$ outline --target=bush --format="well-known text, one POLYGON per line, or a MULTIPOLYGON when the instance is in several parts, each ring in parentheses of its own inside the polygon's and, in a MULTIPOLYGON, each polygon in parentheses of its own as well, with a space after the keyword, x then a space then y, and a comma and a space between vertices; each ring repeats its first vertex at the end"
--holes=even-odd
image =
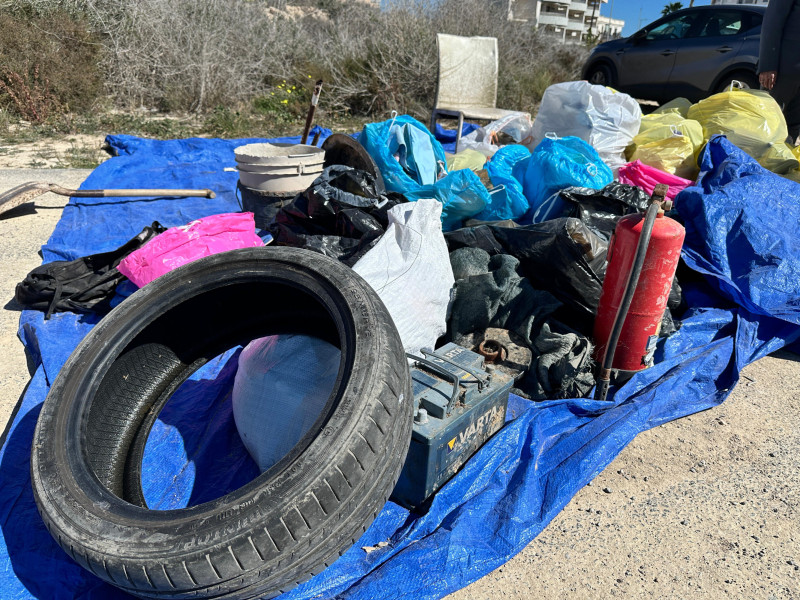
POLYGON ((46 14, 18 15, 8 12, 0 14, 0 66, 0 103, 23 118, 35 122, 41 122, 51 115, 70 110, 88 111, 103 93, 103 78, 98 65, 102 49, 97 36, 90 33, 87 22, 60 9, 46 14))
MULTIPOLYGON (((61 52, 79 52, 55 70, 42 63, 35 79, 36 65, 29 62, 13 68, 43 98, 79 109, 97 97, 98 80, 95 62, 99 60, 115 105, 121 108, 154 108, 166 111, 214 112, 223 121, 237 113, 253 111, 282 123, 302 118, 315 79, 325 80, 321 109, 343 115, 385 116, 391 110, 408 113, 426 121, 434 100, 436 80, 436 33, 496 36, 499 47, 498 107, 531 111, 549 84, 575 78, 586 53, 584 48, 557 45, 526 24, 507 21, 503 0, 394 0, 383 10, 360 0, 121 0, 0 0, 0 10, 10 8, 6 21, 25 19, 26 32, 37 29, 46 18, 52 31, 53 21, 76 28, 68 37, 79 40, 78 51, 65 48, 61 52), (87 26, 95 33, 88 39, 87 26)), ((47 60, 58 59, 53 45, 47 60)), ((42 56, 29 48, 27 56, 42 56)))
POLYGON ((508 21, 501 2, 482 0, 395 0, 386 10, 377 11, 363 4, 348 5, 346 12, 331 12, 329 21, 317 22, 314 36, 323 45, 313 60, 324 72, 324 78, 330 82, 327 101, 333 108, 357 114, 385 114, 391 109, 412 114, 426 121, 434 101, 437 72, 436 59, 436 32, 470 36, 478 35, 498 37, 499 54, 498 107, 530 111, 540 100, 545 88, 552 83, 575 78, 586 55, 585 49, 574 46, 553 45, 552 39, 539 34, 531 25, 508 21))

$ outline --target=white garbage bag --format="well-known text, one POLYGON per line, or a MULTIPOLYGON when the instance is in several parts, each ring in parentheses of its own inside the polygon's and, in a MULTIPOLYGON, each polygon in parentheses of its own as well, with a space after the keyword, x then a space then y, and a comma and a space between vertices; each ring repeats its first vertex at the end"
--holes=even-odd
POLYGON ((445 333, 447 311, 454 280, 446 243, 441 228, 441 205, 436 199, 421 199, 416 202, 397 205, 388 212, 389 226, 376 245, 353 266, 353 270, 363 277, 377 293, 386 306, 398 330, 406 352, 417 353, 422 347, 433 348, 438 337, 445 333))
MULTIPOLYGON (((247 450, 263 472, 279 461, 307 432, 322 412, 335 384, 341 360, 340 349, 320 339, 304 335, 280 335, 257 339, 249 343, 241 353, 232 396, 232 408, 237 430, 247 450)), ((406 351, 416 353, 423 347, 434 347, 436 339, 446 332, 446 317, 454 279, 441 226, 442 204, 434 199, 421 199, 416 202, 397 205, 389 211, 389 226, 376 245, 355 264, 354 268, 378 294, 386 306, 397 328, 406 351)))
POLYGON ((241 351, 232 394, 232 410, 238 432, 248 452, 263 472, 275 464, 305 435, 322 412, 334 388, 340 364, 341 354, 338 348, 318 338, 304 335, 276 335, 253 340, 241 351))
POLYGON ((530 114, 521 112, 517 112, 505 116, 473 131, 460 139, 456 151, 460 152, 467 149, 475 150, 490 158, 495 154, 500 147, 496 142, 497 136, 501 132, 511 137, 516 143, 524 146, 532 151, 534 147, 530 114))
POLYGON ((638 103, 630 96, 607 87, 591 84, 585 81, 575 81, 551 85, 546 90, 533 126, 533 144, 538 145, 550 132, 560 137, 575 136, 589 143, 616 175, 618 169, 626 163, 625 150, 639 130, 642 113, 638 103))

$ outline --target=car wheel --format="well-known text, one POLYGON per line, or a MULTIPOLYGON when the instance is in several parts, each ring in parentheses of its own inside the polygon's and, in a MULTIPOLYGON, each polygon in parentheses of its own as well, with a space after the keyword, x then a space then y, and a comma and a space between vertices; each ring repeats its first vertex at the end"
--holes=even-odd
POLYGON ((754 89, 758 90, 760 86, 757 76, 755 74, 747 72, 737 72, 724 77, 718 85, 714 93, 721 93, 730 89, 732 82, 736 81, 740 83, 742 89, 754 89))
POLYGON ((615 83, 611 68, 605 64, 594 64, 589 70, 587 74, 587 80, 592 84, 606 86, 613 86, 615 83))
POLYGON ((336 261, 308 251, 283 248, 253 248, 217 254, 172 271, 137 292, 107 315, 77 347, 59 374, 43 406, 36 429, 31 466, 34 497, 47 529, 70 557, 102 579, 138 597, 241 599, 272 597, 319 573, 359 538, 383 506, 397 481, 410 442, 413 404, 409 372, 399 335, 383 303, 362 278, 336 261), (215 500, 184 509, 152 511, 138 499, 126 480, 139 472, 130 457, 141 457, 136 448, 171 394, 193 371, 223 350, 266 335, 298 332, 314 335, 338 346, 343 356, 335 388, 310 432, 272 468, 242 487, 215 500))

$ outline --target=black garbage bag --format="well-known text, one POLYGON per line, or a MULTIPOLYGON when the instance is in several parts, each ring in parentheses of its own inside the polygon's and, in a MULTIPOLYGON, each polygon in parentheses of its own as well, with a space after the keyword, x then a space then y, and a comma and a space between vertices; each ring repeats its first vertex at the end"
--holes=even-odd
POLYGON ((610 239, 617 222, 622 216, 646 210, 650 200, 649 195, 640 188, 635 186, 616 182, 612 182, 599 191, 587 188, 573 187, 562 190, 558 195, 564 202, 564 211, 561 216, 578 218, 606 241, 610 239))
POLYGON ((490 255, 482 249, 464 247, 450 253, 450 260, 455 280, 453 298, 448 325, 449 339, 462 344, 462 338, 471 333, 493 327, 507 329, 519 335, 529 347, 543 323, 562 304, 549 292, 534 289, 528 281, 518 273, 519 261, 512 256, 505 254, 490 255))
POLYGON ((602 288, 602 281, 605 274, 607 243, 589 229, 586 224, 575 218, 559 218, 528 226, 512 228, 485 225, 448 232, 444 235, 450 251, 465 247, 481 248, 491 255, 506 254, 513 256, 519 261, 518 273, 526 278, 535 289, 549 292, 564 304, 557 312, 558 319, 585 335, 591 335, 594 320, 602 288))
POLYGON ((290 204, 280 209, 269 228, 276 244, 308 249, 337 259, 351 266, 372 247, 388 226, 388 212, 393 206, 408 201, 400 193, 379 193, 375 179, 370 173, 342 165, 333 165, 326 168, 307 190, 296 196, 290 204))

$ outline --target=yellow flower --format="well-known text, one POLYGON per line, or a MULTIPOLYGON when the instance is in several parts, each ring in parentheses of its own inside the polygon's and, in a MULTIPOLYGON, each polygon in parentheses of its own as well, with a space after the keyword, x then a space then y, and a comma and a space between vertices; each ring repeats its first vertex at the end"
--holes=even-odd
POLYGON ((288 89, 286 90, 288 94, 291 94, 292 93, 290 89, 288 89))
POLYGON ((288 104, 288 100, 286 99, 285 99, 281 101, 281 103, 286 104, 288 104))
POLYGON ((296 86, 292 86, 291 89, 294 90, 296 89, 296 86))
POLYGON ((310 75, 307 76, 309 77, 307 78, 312 79, 312 76, 310 75))

